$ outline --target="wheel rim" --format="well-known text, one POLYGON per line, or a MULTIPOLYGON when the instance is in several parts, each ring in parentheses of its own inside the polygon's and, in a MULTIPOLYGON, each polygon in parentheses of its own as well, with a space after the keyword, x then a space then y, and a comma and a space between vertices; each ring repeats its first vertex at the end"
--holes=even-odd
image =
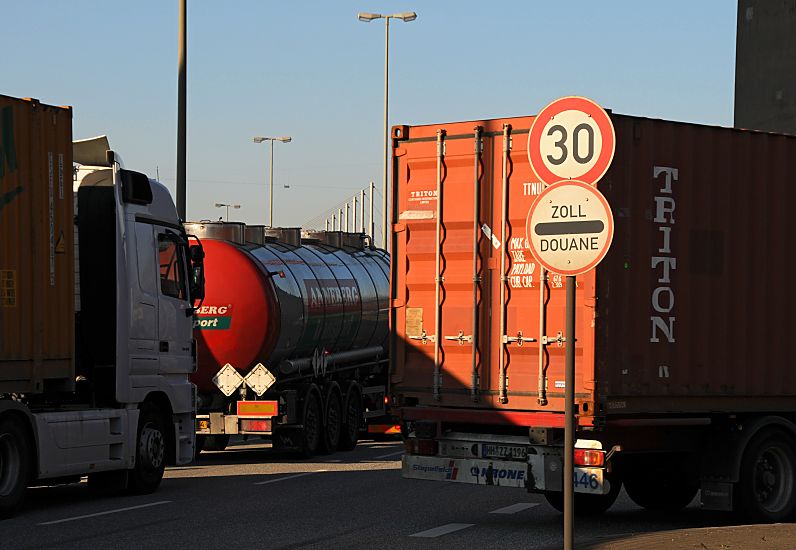
POLYGON ((335 396, 330 396, 329 405, 327 411, 327 432, 329 440, 332 444, 336 444, 339 440, 340 435, 341 407, 338 398, 335 396))
POLYGON ((165 454, 165 444, 162 432, 152 424, 148 424, 143 427, 139 444, 139 455, 142 460, 144 467, 149 470, 158 470, 163 466, 165 454))
POLYGON ((761 508, 770 513, 775 513, 784 509, 787 505, 793 489, 793 474, 788 456, 781 448, 771 447, 762 452, 755 463, 755 467, 753 487, 754 495, 761 508))
POLYGON ((7 433, 0 435, 0 496, 6 496, 10 494, 16 486, 21 470, 21 461, 18 443, 12 435, 7 433))

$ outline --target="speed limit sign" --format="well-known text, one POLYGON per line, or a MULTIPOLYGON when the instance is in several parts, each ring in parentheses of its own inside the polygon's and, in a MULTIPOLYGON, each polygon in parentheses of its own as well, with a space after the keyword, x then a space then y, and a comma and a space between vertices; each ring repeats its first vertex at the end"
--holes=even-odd
POLYGON ((594 186, 606 172, 614 156, 615 136, 613 125, 609 116, 597 103, 584 97, 572 96, 558 99, 547 105, 536 117, 529 132, 528 145, 528 156, 532 167, 540 181, 548 185, 564 180, 578 180, 594 186))

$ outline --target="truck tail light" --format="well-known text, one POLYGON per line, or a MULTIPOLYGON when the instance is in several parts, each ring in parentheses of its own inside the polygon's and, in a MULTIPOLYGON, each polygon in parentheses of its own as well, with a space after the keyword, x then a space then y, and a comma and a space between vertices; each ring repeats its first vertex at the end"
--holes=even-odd
POLYGON ((271 432, 271 419, 240 419, 240 430, 246 432, 271 432))
POLYGON ((414 455, 433 456, 438 453, 438 443, 436 440, 428 439, 414 439, 410 438, 405 441, 405 451, 407 454, 414 455))
POLYGON ((603 466, 605 462, 605 454, 603 450, 585 449, 575 449, 574 454, 574 462, 575 466, 588 467, 596 467, 603 466))

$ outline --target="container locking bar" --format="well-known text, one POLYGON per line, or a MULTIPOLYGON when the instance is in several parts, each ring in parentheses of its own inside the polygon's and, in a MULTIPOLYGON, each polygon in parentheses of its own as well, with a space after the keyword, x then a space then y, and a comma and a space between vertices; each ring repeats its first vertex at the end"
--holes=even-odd
POLYGON ((441 241, 442 225, 443 183, 443 168, 445 151, 444 140, 446 133, 445 129, 439 129, 436 135, 437 149, 436 176, 436 184, 437 206, 436 210, 435 273, 435 323, 434 356, 433 387, 432 391, 433 399, 438 402, 441 398, 441 387, 440 342, 436 337, 441 331, 441 312, 442 306, 440 302, 443 277, 441 270, 442 245, 441 241))
MULTIPOLYGON (((474 148, 473 213, 473 256, 472 271, 473 287, 472 336, 467 337, 472 344, 472 356, 470 397, 473 402, 477 402, 480 383, 479 378, 478 346, 479 320, 479 293, 481 280, 479 266, 481 228, 480 215, 481 198, 480 169, 483 151, 483 127, 477 125, 474 129, 474 148)), ((460 330, 459 337, 459 345, 463 345, 465 338, 460 330)))
POLYGON ((506 327, 506 288, 508 283, 506 260, 507 255, 508 207, 508 188, 509 178, 508 165, 511 146, 511 124, 503 124, 502 156, 502 180, 500 237, 501 241, 500 256, 500 321, 500 328, 501 342, 499 346, 499 402, 504 404, 508 402, 507 388, 508 380, 506 369, 505 337, 506 327))

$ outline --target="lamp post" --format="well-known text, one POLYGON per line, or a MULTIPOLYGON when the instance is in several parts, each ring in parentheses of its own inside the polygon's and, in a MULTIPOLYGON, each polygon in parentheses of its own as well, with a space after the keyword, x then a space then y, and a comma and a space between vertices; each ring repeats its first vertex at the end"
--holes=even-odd
POLYGON ((287 144, 293 140, 290 136, 274 137, 268 137, 258 136, 253 138, 253 143, 261 143, 266 141, 270 142, 270 165, 269 188, 269 213, 268 226, 273 228, 273 181, 274 151, 273 147, 274 141, 279 141, 287 144))
POLYGON ((225 207, 226 209, 226 220, 224 221, 228 222, 229 210, 229 208, 238 209, 241 207, 239 204, 216 203, 215 203, 215 207, 218 208, 225 207))
POLYGON ((383 160, 383 243, 385 250, 388 248, 388 237, 389 233, 388 222, 388 162, 389 158, 388 145, 388 136, 389 132, 388 121, 388 90, 389 46, 389 19, 399 19, 405 22, 409 22, 415 20, 418 15, 414 12, 406 12, 391 14, 382 14, 363 12, 358 13, 358 20, 365 22, 370 22, 376 19, 385 19, 385 54, 384 77, 384 119, 383 136, 384 140, 382 154, 383 160))

